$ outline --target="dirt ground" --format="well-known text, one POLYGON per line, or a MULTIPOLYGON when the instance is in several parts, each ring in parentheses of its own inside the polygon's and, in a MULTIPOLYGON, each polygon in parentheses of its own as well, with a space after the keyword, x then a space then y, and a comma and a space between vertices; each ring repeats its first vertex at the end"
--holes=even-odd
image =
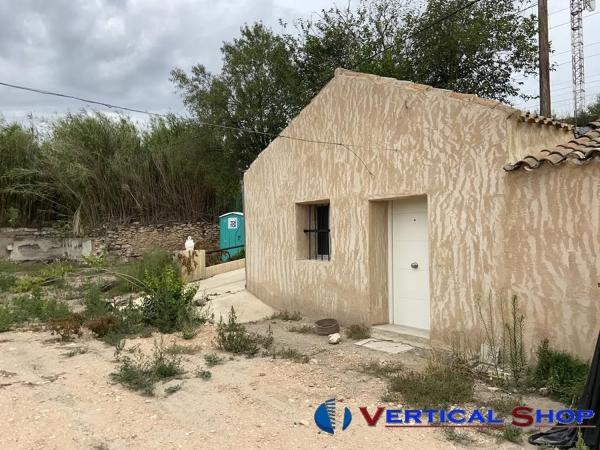
MULTIPOLYGON (((249 327, 263 332, 271 324, 276 345, 294 346, 310 356, 311 361, 305 364, 283 359, 234 357, 224 353, 225 363, 211 368, 212 378, 206 381, 193 376, 194 368, 205 367, 204 354, 214 351, 214 325, 205 325, 193 340, 184 340, 174 335, 163 336, 164 342, 198 347, 198 353, 183 356, 184 366, 188 372, 183 379, 157 385, 155 397, 146 397, 111 382, 109 374, 117 369, 114 349, 86 334, 70 343, 61 342, 47 332, 13 331, 0 334, 0 407, 4 416, 0 423, 0 449, 113 449, 140 448, 147 449, 250 448, 278 449, 283 448, 430 448, 434 449, 465 448, 461 444, 449 441, 440 429, 390 429, 383 426, 368 427, 359 412, 359 406, 373 407, 384 404, 379 400, 385 389, 385 381, 356 370, 362 363, 374 360, 400 360, 408 367, 417 367, 425 362, 418 351, 397 355, 391 355, 359 347, 347 340, 336 346, 328 345, 324 337, 287 332, 290 323, 278 321, 262 321, 249 327), (350 428, 332 436, 319 431, 313 420, 314 410, 322 402, 334 396, 339 408, 346 405, 354 415, 350 428), (182 389, 171 395, 164 394, 165 386, 183 383, 182 389), (76 348, 85 348, 85 353, 68 356, 76 348)), ((470 448, 521 448, 517 445, 474 431, 468 431, 473 440, 470 448)), ((160 334, 149 338, 128 340, 124 351, 136 344, 148 352, 160 334)))

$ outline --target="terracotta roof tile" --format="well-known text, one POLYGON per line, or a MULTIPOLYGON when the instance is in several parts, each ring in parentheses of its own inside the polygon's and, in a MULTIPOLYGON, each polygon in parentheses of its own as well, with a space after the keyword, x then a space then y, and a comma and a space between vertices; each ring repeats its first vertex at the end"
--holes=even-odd
MULTIPOLYGON (((567 142, 548 149, 542 149, 538 152, 532 155, 528 155, 512 164, 507 164, 503 167, 505 171, 515 171, 522 168, 528 171, 536 169, 546 164, 556 166, 570 160, 579 165, 583 165, 595 159, 600 160, 600 121, 595 121, 586 126, 587 131, 581 137, 572 139, 567 142)), ((526 120, 534 119, 529 116, 526 120)), ((543 118, 539 120, 553 120, 543 118)))

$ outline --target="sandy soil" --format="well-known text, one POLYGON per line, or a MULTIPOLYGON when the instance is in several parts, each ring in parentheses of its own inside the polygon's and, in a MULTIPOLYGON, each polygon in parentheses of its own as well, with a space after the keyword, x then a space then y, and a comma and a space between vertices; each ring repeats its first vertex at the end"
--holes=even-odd
MULTIPOLYGON (((280 359, 235 357, 212 369, 212 378, 206 381, 193 377, 194 368, 205 366, 203 355, 213 351, 214 326, 206 325, 193 340, 185 341, 174 336, 163 337, 167 345, 175 340, 182 345, 198 346, 201 350, 196 354, 182 356, 188 373, 183 380, 174 380, 157 386, 155 397, 145 397, 110 381, 109 374, 117 368, 113 349, 85 334, 72 343, 62 343, 46 332, 19 331, 0 334, 0 407, 4 416, 0 423, 0 449, 123 449, 274 448, 428 448, 437 449, 462 448, 459 444, 448 441, 442 431, 429 429, 387 429, 381 425, 370 429, 360 415, 358 407, 381 405, 379 399, 385 388, 385 382, 355 370, 359 363, 373 359, 400 358, 409 366, 417 366, 422 358, 416 353, 394 357, 346 343, 329 347, 321 337, 286 332, 288 324, 272 323, 276 344, 303 343, 303 351, 311 354, 312 363, 302 364, 280 359), (341 406, 348 406, 355 416, 349 429, 332 436, 320 432, 312 420, 316 405, 334 396, 341 406), (181 390, 169 396, 165 395, 164 387, 183 382, 181 390), (80 347, 87 349, 85 353, 68 357, 67 352, 80 347)), ((496 438, 473 431, 471 448, 519 448, 507 442, 498 443, 496 438)), ((136 344, 149 351, 155 337, 127 341, 126 349, 136 344)), ((262 322, 251 326, 264 330, 270 322, 262 322)))

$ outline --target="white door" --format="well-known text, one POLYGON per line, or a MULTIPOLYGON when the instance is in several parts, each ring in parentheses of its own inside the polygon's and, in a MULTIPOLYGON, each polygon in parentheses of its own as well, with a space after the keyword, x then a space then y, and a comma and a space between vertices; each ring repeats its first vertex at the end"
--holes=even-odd
POLYGON ((395 324, 429 331, 430 323, 429 274, 427 202, 426 197, 413 197, 405 199, 391 201, 390 237, 391 263, 390 278, 390 321, 395 324))

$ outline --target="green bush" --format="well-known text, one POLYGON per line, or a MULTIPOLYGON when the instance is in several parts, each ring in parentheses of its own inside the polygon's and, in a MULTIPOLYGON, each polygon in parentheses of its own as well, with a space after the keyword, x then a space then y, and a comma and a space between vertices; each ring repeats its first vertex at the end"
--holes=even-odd
POLYGON ((400 394, 403 400, 413 407, 432 408, 442 408, 451 405, 469 402, 473 400, 474 386, 473 375, 465 368, 461 366, 435 366, 431 365, 423 372, 410 371, 405 373, 401 373, 391 378, 389 386, 391 392, 400 394))
POLYGON ((564 352, 550 349, 549 342, 546 338, 539 346, 537 350, 537 364, 531 374, 530 383, 537 388, 544 387, 548 388, 551 397, 566 404, 573 404, 577 403, 582 393, 587 377, 589 370, 589 364, 582 361, 564 352))
POLYGON ((363 325, 359 324, 355 324, 349 326, 346 330, 346 335, 349 339, 358 340, 366 339, 371 337, 370 327, 363 325))
POLYGON ((217 365, 222 364, 224 360, 224 358, 220 357, 215 353, 209 353, 211 354, 206 354, 204 357, 206 363, 208 367, 213 367, 217 365))
POLYGON ((251 356, 255 355, 259 350, 259 345, 250 333, 246 329, 243 325, 237 322, 237 316, 233 307, 232 307, 228 317, 228 321, 224 323, 222 316, 217 326, 217 330, 216 343, 219 348, 231 353, 244 354, 251 356))
POLYGON ((158 274, 147 272, 144 282, 148 290, 141 309, 144 322, 149 325, 156 326, 162 333, 169 333, 182 330, 183 328, 200 320, 195 311, 193 300, 197 289, 186 288, 178 270, 169 266, 158 274))
POLYGON ((13 300, 11 304, 12 308, 12 319, 14 323, 21 323, 30 320, 38 320, 45 322, 51 318, 68 316, 71 312, 65 303, 52 299, 43 299, 39 289, 28 295, 21 296, 13 300))
POLYGON ((134 391, 140 391, 146 395, 153 395, 154 391, 154 385, 159 381, 172 379, 184 373, 180 358, 167 352, 161 339, 160 344, 155 341, 153 354, 149 356, 144 355, 138 348, 134 353, 134 357, 120 357, 120 366, 117 372, 111 373, 111 379, 134 391))
POLYGON ((143 253, 142 257, 123 266, 114 272, 118 279, 116 286, 113 290, 118 293, 139 292, 147 290, 145 283, 147 279, 153 279, 160 278, 163 273, 170 268, 178 272, 178 267, 174 261, 172 255, 163 250, 157 249, 151 249, 143 253))
POLYGON ((113 306, 109 303, 102 299, 100 288, 97 284, 88 284, 85 289, 84 306, 84 310, 83 314, 87 319, 91 319, 104 316, 113 311, 113 306))
POLYGON ((12 313, 10 308, 6 305, 0 304, 0 332, 5 332, 9 330, 13 322, 12 313))
POLYGON ((10 273, 0 273, 0 292, 8 292, 12 289, 16 282, 17 278, 14 274, 10 273))

